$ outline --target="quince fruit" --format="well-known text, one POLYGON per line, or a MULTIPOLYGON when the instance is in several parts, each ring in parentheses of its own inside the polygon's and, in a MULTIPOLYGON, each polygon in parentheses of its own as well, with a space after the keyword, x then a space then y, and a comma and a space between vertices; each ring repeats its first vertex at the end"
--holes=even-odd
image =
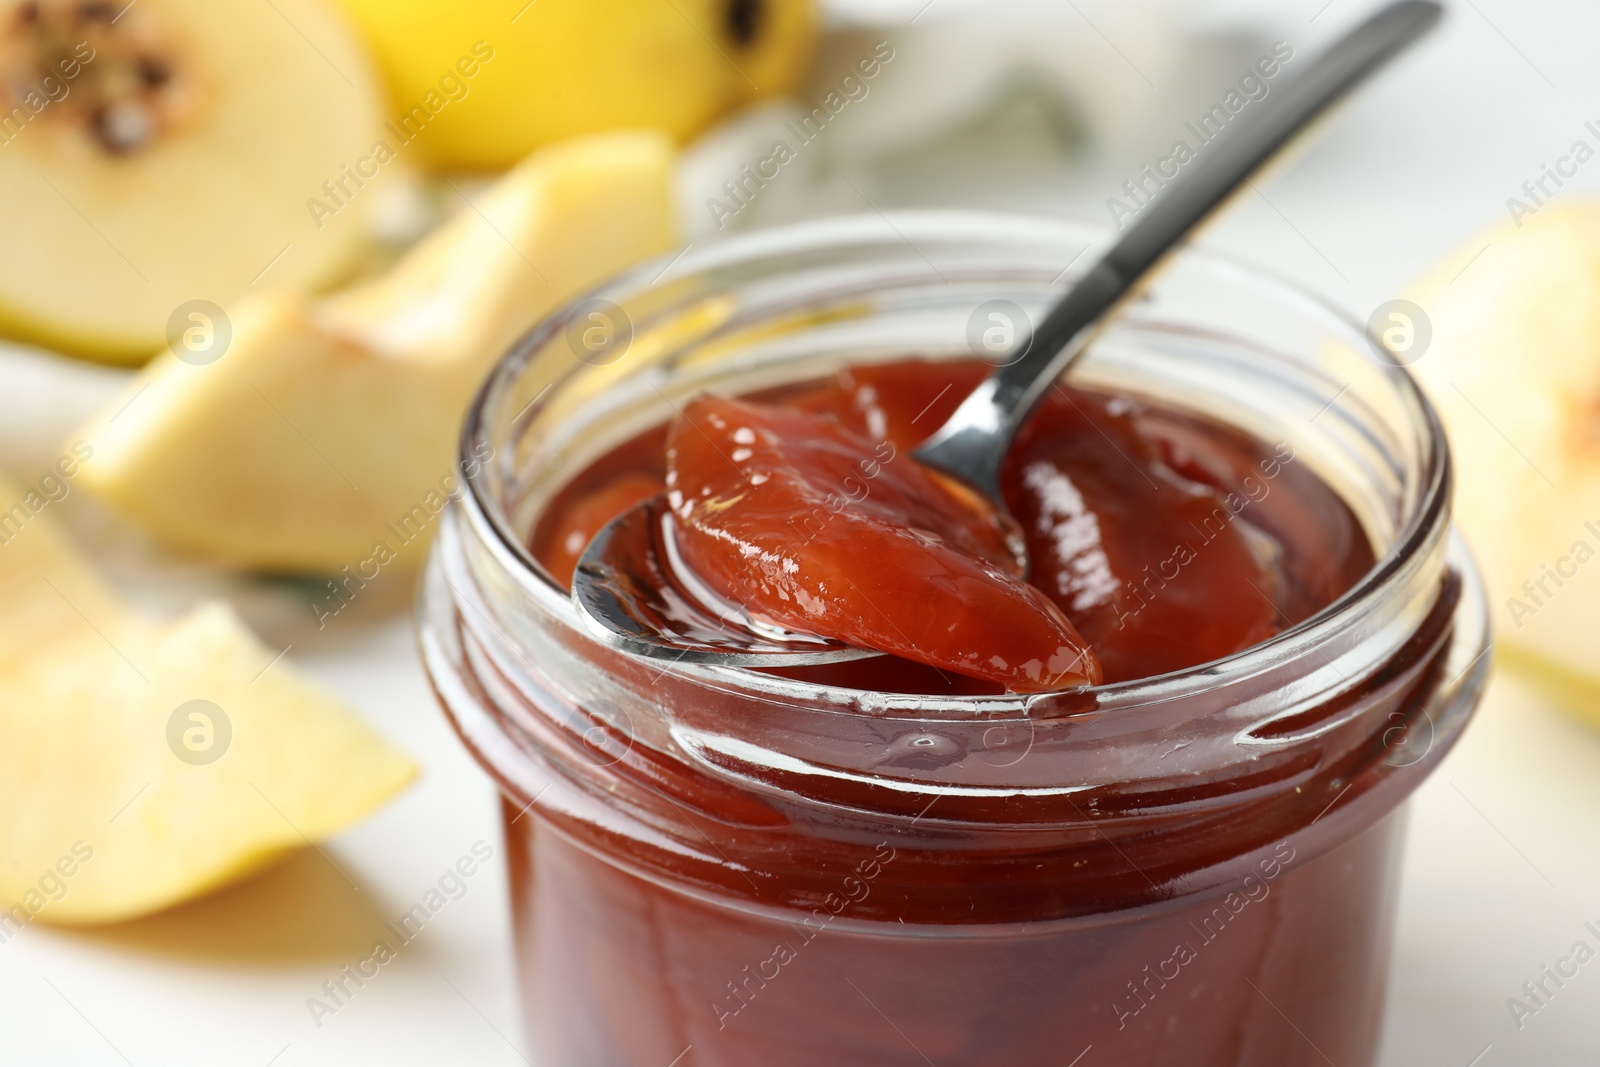
POLYGON ((814 0, 471 0, 341 0, 367 36, 388 81, 394 129, 417 142, 441 167, 494 168, 508 165, 538 147, 564 138, 616 128, 649 127, 665 130, 681 141, 752 101, 793 91, 807 71, 818 22, 814 0))
POLYGON ((370 155, 382 128, 382 88, 354 34, 322 0, 275 0, 270 4, 219 4, 211 0, 141 0, 136 4, 70 0, 0 0, 0 203, 7 205, 0 226, 0 328, 12 336, 114 363, 141 364, 167 340, 170 322, 188 325, 184 307, 196 301, 231 302, 259 278, 279 287, 306 288, 332 280, 347 269, 362 244, 358 211, 320 218, 307 205, 331 181, 360 196, 356 185, 385 180, 374 163, 366 180, 346 173, 370 155))
POLYGON ((1449 431, 1455 462, 1455 516, 1477 555, 1491 594, 1498 657, 1505 665, 1524 670, 1564 704, 1600 721, 1600 663, 1593 638, 1600 625, 1600 278, 1600 201, 1572 199, 1545 204, 1533 215, 1474 238, 1423 282, 1413 298, 1431 325, 1432 342, 1415 365, 1449 431))
POLYGON ((653 132, 612 133, 564 143, 532 156, 409 253, 384 277, 323 299, 278 292, 243 301, 231 312, 231 343, 202 331, 192 352, 162 354, 80 436, 94 448, 79 483, 167 543, 249 568, 285 572, 324 572, 387 565, 403 546, 432 533, 429 522, 460 483, 453 463, 463 414, 472 395, 498 357, 549 309, 633 262, 668 249, 674 241, 671 191, 675 152, 665 135, 653 132))
POLYGON ((34 920, 61 924, 108 923, 160 909, 243 876, 292 849, 325 839, 380 806, 414 777, 414 765, 339 703, 307 685, 252 636, 224 603, 208 604, 173 622, 155 622, 129 609, 60 538, 43 497, 0 481, 0 653, 0 925, 0 944, 34 920))

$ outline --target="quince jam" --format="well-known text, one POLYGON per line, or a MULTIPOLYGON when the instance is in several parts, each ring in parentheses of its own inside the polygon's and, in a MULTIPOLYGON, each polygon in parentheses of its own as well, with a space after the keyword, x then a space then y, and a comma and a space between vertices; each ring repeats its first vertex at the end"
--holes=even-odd
POLYGON ((1019 526, 1031 565, 1025 582, 996 522, 912 458, 911 451, 949 416, 989 369, 984 363, 904 362, 844 369, 831 379, 742 399, 698 397, 665 430, 643 435, 603 458, 559 496, 534 534, 534 554, 565 584, 590 536, 627 507, 664 491, 676 519, 679 555, 701 582, 760 621, 887 653, 884 658, 780 670, 791 677, 897 693, 1027 692, 1133 680, 1190 668, 1247 649, 1338 599, 1374 564, 1372 550, 1348 507, 1283 444, 1268 443, 1210 421, 1124 396, 1065 386, 1054 387, 1020 433, 1001 471, 1005 503, 1019 526))
POLYGON ((1445 698, 1462 581, 1440 558, 1406 587, 1407 623, 1363 633, 1345 617, 1275 660, 1117 687, 1219 660, 1312 617, 1369 575, 1375 555, 1353 510, 1288 446, 1150 399, 1068 386, 1053 389, 1018 436, 1001 473, 1006 506, 1026 543, 1030 569, 1020 578, 1007 541, 910 457, 989 370, 983 364, 906 360, 740 397, 707 397, 585 467, 547 503, 530 541, 537 560, 563 583, 594 532, 633 504, 665 493, 684 534, 680 545, 705 583, 778 625, 827 632, 885 655, 759 674, 673 669, 627 656, 564 624, 518 632, 475 608, 453 613, 463 667, 442 689, 461 735, 501 782, 522 1001, 539 1062, 564 1067, 1261 1067, 1370 1067, 1376 1056, 1403 819, 1399 806, 1459 731, 1463 696, 1445 698))

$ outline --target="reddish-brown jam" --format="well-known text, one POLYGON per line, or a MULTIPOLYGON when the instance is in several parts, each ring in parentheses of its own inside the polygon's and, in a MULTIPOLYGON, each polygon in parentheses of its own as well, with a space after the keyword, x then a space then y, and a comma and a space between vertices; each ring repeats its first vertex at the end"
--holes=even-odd
POLYGON ((592 534, 627 507, 665 490, 678 522, 678 544, 685 563, 718 595, 743 605, 759 620, 889 653, 890 658, 782 670, 796 677, 896 692, 969 693, 1042 690, 1153 676, 1223 658, 1310 616, 1346 591, 1374 563, 1370 547, 1349 509, 1282 444, 1271 445, 1220 424, 1127 397, 1061 386, 1052 390, 1019 435, 1001 474, 1006 505, 1021 527, 1032 566, 1026 583, 1015 577, 1010 554, 996 530, 911 458, 911 450, 944 421, 988 369, 985 364, 912 361, 847 369, 828 380, 774 391, 749 400, 699 397, 665 430, 642 435, 600 460, 561 493, 535 532, 534 554, 564 583, 592 534))
MULTIPOLYGON (((473 637, 461 683, 478 696, 457 727, 502 782, 523 1004, 540 1061, 570 1067, 1091 1067, 1109 1063, 1160 1067, 1370 1067, 1376 1052, 1402 819, 1394 809, 1430 764, 1392 744, 1435 711, 1461 583, 1442 572, 1437 600, 1410 638, 1360 677, 1288 691, 1320 666, 1239 676, 1217 690, 1119 704, 1106 688, 1048 692, 1017 719, 983 701, 913 719, 820 695, 817 706, 647 664, 572 634, 503 670, 477 648, 502 636, 473 637)), ((894 576, 830 607, 888 656, 780 671, 795 678, 880 693, 991 695, 1036 681, 968 663, 968 652, 1020 663, 1013 611, 1044 622, 1043 642, 1083 639, 1108 683, 1153 676, 1216 660, 1306 619, 1347 592, 1375 563, 1353 512, 1290 448, 1166 405, 1087 389, 1055 388, 1019 436, 1001 475, 1006 502, 1027 540, 1030 586, 1015 584, 990 543, 899 469, 989 368, 907 360, 745 398, 792 414, 711 400, 601 456, 552 499, 531 538, 534 555, 564 584, 592 534, 627 507, 670 488, 713 499, 806 455, 784 495, 760 496, 742 535, 777 549, 824 542, 816 563, 860 583, 877 566, 894 576), (995 625, 956 619, 960 639, 943 648, 926 632, 889 642, 863 605, 897 621, 949 610, 944 591, 904 579, 903 543, 872 522, 921 510, 949 550, 995 567, 977 601, 995 625), (809 432, 805 450, 717 459, 757 422, 809 432), (677 440, 679 482, 666 485, 672 441, 677 440)), ((696 566, 738 581, 733 558, 708 551, 696 566)))

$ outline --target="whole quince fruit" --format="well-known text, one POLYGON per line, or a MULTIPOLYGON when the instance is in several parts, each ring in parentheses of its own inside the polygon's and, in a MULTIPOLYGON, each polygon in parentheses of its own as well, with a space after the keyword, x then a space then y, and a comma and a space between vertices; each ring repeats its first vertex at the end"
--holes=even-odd
POLYGON ((439 167, 498 168, 511 165, 544 144, 574 136, 619 128, 657 127, 682 140, 749 102, 791 91, 806 72, 818 24, 814 0, 455 0, 341 0, 366 35, 388 82, 395 133, 411 140, 439 167))

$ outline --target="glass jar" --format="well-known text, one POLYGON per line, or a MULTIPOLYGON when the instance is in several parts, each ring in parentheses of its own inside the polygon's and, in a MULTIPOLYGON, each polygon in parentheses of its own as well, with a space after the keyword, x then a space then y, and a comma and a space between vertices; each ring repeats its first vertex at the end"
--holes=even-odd
POLYGON ((525 546, 550 496, 597 456, 665 419, 702 389, 742 392, 824 376, 844 364, 907 357, 970 358, 977 310, 1004 299, 1035 317, 1104 247, 1106 234, 1058 221, 915 212, 829 221, 749 235, 637 270, 549 318, 500 363, 467 419, 462 455, 487 460, 445 517, 425 581, 420 622, 427 669, 458 734, 503 790, 516 951, 531 1042, 546 1067, 1059 1066, 1107 1063, 1215 1067, 1371 1064, 1380 1027, 1406 798, 1458 737, 1483 688, 1487 635, 1482 588, 1449 526, 1450 462, 1438 421, 1406 373, 1378 356, 1360 325, 1293 285, 1218 255, 1186 250, 1069 372, 1076 383, 1140 395, 1284 442, 1345 498, 1371 538, 1379 564, 1338 602, 1259 646, 1194 669, 1088 691, 976 697, 905 696, 832 687, 736 668, 645 663, 603 648, 525 546))

